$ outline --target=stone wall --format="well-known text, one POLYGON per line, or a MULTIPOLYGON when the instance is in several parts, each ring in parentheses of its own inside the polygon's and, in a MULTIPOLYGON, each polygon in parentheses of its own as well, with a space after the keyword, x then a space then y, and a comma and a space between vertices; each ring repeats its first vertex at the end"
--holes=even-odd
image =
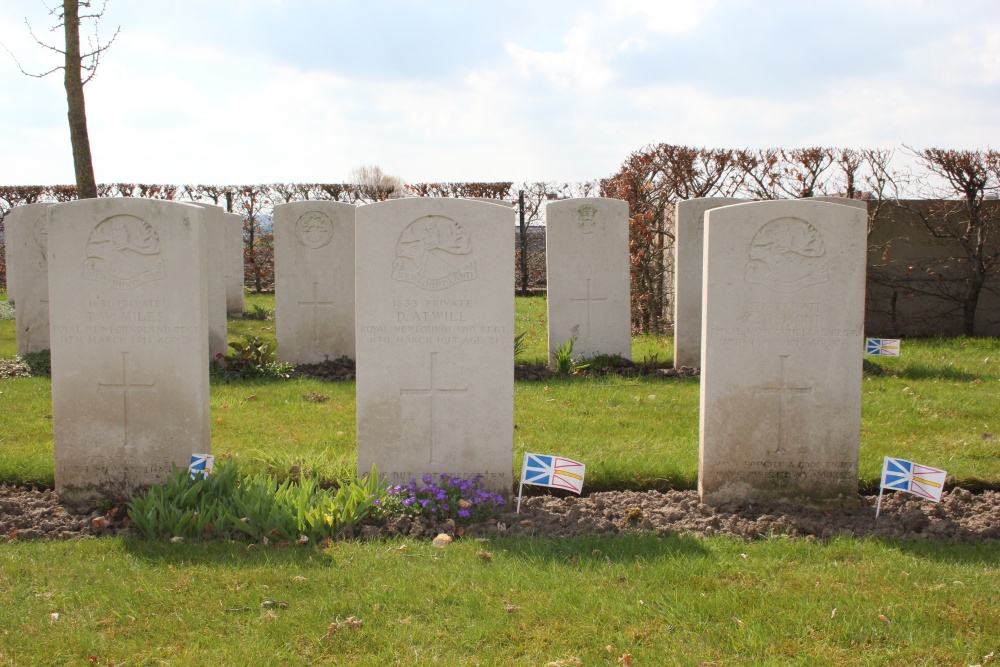
MULTIPOLYGON (((933 214, 941 230, 948 226, 953 230, 959 222, 957 215, 943 216, 940 211, 945 202, 909 200, 881 207, 869 234, 868 271, 866 306, 866 333, 871 336, 892 337, 943 335, 960 335, 963 331, 963 303, 967 282, 964 275, 969 263, 968 254, 957 239, 931 233, 916 211, 933 214)), ((1000 337, 1000 260, 993 265, 979 299, 975 322, 975 335, 1000 337)), ((993 216, 992 235, 988 236, 987 254, 1000 253, 1000 202, 988 202, 988 213, 993 216)))

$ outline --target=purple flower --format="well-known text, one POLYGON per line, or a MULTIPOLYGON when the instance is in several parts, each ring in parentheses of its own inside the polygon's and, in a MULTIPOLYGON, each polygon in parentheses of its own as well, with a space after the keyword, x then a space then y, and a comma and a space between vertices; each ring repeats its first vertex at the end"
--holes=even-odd
POLYGON ((430 474, 426 474, 422 477, 422 481, 426 484, 431 484, 433 480, 433 476, 430 474))
POLYGON ((458 512, 458 516, 461 517, 469 517, 471 514, 471 510, 467 509, 459 509, 458 512))

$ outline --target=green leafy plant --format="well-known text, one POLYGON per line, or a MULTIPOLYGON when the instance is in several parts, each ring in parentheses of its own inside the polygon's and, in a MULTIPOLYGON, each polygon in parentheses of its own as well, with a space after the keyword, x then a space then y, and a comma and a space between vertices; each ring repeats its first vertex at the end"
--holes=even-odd
POLYGON ((32 376, 51 376, 51 363, 50 350, 46 349, 38 352, 26 354, 23 359, 29 367, 32 376))
POLYGON ((579 364, 580 356, 573 357, 574 338, 570 338, 560 345, 553 351, 554 359, 554 370, 558 373, 569 374, 584 370, 588 368, 588 364, 579 364))
POLYGON ((515 360, 523 352, 526 346, 525 339, 529 331, 524 331, 521 333, 516 335, 514 339, 514 354, 515 360))
POLYGON ((293 367, 291 364, 276 362, 276 344, 273 340, 269 340, 252 334, 245 334, 239 341, 228 343, 233 352, 227 356, 217 355, 214 365, 214 371, 223 376, 229 378, 277 377, 283 378, 288 376, 293 367))
POLYGON ((274 311, 263 307, 258 304, 253 304, 252 310, 246 310, 243 314, 243 319, 258 320, 273 320, 274 315, 274 311))
POLYGON ((304 542, 333 537, 344 528, 355 526, 368 516, 386 494, 385 483, 380 480, 373 465, 371 474, 362 479, 355 477, 344 481, 335 489, 323 489, 313 478, 303 478, 296 482, 289 479, 281 482, 269 474, 240 475, 236 462, 223 461, 217 465, 214 473, 198 480, 191 480, 187 470, 175 468, 171 479, 164 485, 155 485, 128 503, 128 513, 133 523, 148 539, 175 537, 229 537, 242 534, 252 539, 271 539, 304 542))
POLYGON ((14 307, 10 302, 6 301, 0 301, 0 320, 15 320, 15 311, 14 307))

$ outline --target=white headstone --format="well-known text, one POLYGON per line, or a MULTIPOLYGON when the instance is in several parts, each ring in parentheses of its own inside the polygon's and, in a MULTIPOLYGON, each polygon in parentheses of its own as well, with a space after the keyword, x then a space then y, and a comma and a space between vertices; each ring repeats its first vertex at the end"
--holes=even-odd
POLYGON ((243 317, 245 292, 244 285, 244 256, 243 217, 237 214, 227 213, 226 217, 225 238, 226 294, 227 314, 231 316, 243 317))
POLYGON ((8 215, 3 216, 2 221, 4 241, 5 281, 6 300, 12 305, 16 305, 17 254, 12 252, 13 245, 16 237, 16 232, 13 232, 13 226, 8 215))
POLYGON ((548 338, 550 364, 556 348, 573 339, 573 355, 585 358, 601 354, 618 355, 626 359, 631 359, 630 275, 628 203, 620 200, 597 198, 579 198, 546 203, 546 252, 547 274, 548 338))
POLYGON ((203 218, 208 238, 207 252, 208 256, 208 303, 209 317, 208 321, 209 361, 228 354, 227 292, 226 277, 226 249, 225 245, 227 220, 225 211, 219 206, 193 202, 204 210, 203 218))
POLYGON ((718 197, 677 201, 676 207, 674 253, 674 368, 688 367, 701 368, 701 326, 704 218, 707 210, 740 203, 746 200, 732 198, 718 197))
POLYGON ((279 361, 297 363, 315 363, 344 356, 355 358, 355 205, 326 201, 304 201, 274 206, 275 319, 279 361))
POLYGON ((702 346, 699 490, 704 502, 764 500, 833 505, 851 502, 857 493, 860 430, 866 247, 866 215, 857 208, 818 202, 785 200, 745 204, 715 209, 707 212, 702 346))
POLYGON ((52 391, 56 491, 66 499, 83 499, 102 492, 129 493, 138 487, 167 480, 172 464, 186 468, 193 453, 209 453, 208 315, 207 240, 202 208, 188 204, 136 198, 100 198, 57 204, 49 208, 48 249, 51 337, 52 391))
POLYGON ((373 464, 391 482, 404 484, 427 473, 472 477, 481 473, 486 487, 506 493, 512 489, 513 454, 514 229, 509 207, 450 198, 410 198, 362 206, 356 212, 357 433, 359 473, 367 473, 373 464))
POLYGON ((867 202, 863 200, 843 197, 831 196, 815 196, 817 197, 805 198, 802 201, 814 201, 838 204, 849 206, 863 210, 867 213, 867 202))
POLYGON ((48 272, 46 252, 47 242, 47 203, 16 206, 4 217, 8 269, 13 259, 16 263, 14 274, 18 283, 16 288, 15 315, 17 353, 21 356, 49 349, 49 315, 48 272))

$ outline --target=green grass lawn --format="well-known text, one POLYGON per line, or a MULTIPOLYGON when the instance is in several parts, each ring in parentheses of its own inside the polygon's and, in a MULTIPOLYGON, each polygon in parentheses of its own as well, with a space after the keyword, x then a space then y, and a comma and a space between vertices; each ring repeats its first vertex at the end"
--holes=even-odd
POLYGON ((63 665, 283 665, 621 665, 625 653, 635 665, 974 665, 1000 647, 1000 619, 995 606, 1000 593, 997 545, 952 546, 839 539, 829 543, 779 539, 747 543, 721 538, 704 540, 633 535, 605 539, 457 541, 442 551, 425 542, 381 541, 334 544, 330 549, 282 547, 248 551, 245 544, 213 542, 181 544, 114 539, 44 543, 15 543, 0 547, 0 587, 6 603, 0 607, 0 664, 63 665), (269 599, 286 605, 261 607, 269 599))
MULTIPOLYGON (((839 538, 831 542, 779 539, 754 542, 631 534, 611 538, 458 540, 444 550, 423 542, 396 540, 248 549, 246 543, 200 542, 177 544, 131 539, 0 543, 0 665, 319 665, 624 665, 685 665, 975 665, 1000 648, 1000 544, 956 545, 839 538)), ((526 450, 560 453, 588 463, 588 488, 694 487, 697 473, 698 380, 575 376, 515 385, 515 460, 526 450)), ((983 434, 1000 435, 1000 346, 995 339, 904 340, 903 357, 877 361, 887 373, 865 378, 860 476, 870 485, 878 476, 882 455, 891 454, 945 467, 958 483, 1000 485, 1000 440, 983 434)), ((238 456, 242 466, 285 473, 292 464, 308 466, 329 481, 355 468, 354 384, 303 380, 212 381, 213 452, 238 456), (304 398, 315 392, 330 398, 322 403, 304 398)), ((0 379, 0 481, 49 485, 53 482, 50 383, 46 378, 0 379)), ((517 331, 529 331, 521 362, 543 363, 546 357, 544 299, 524 298, 517 303, 517 331)), ((670 362, 673 342, 667 336, 634 338, 632 356, 670 362)), ((230 320, 231 339, 245 332, 273 336, 273 320, 230 320)), ((0 319, 0 357, 14 356, 13 321, 0 319)), ((247 310, 273 308, 272 295, 248 295, 247 310)))

